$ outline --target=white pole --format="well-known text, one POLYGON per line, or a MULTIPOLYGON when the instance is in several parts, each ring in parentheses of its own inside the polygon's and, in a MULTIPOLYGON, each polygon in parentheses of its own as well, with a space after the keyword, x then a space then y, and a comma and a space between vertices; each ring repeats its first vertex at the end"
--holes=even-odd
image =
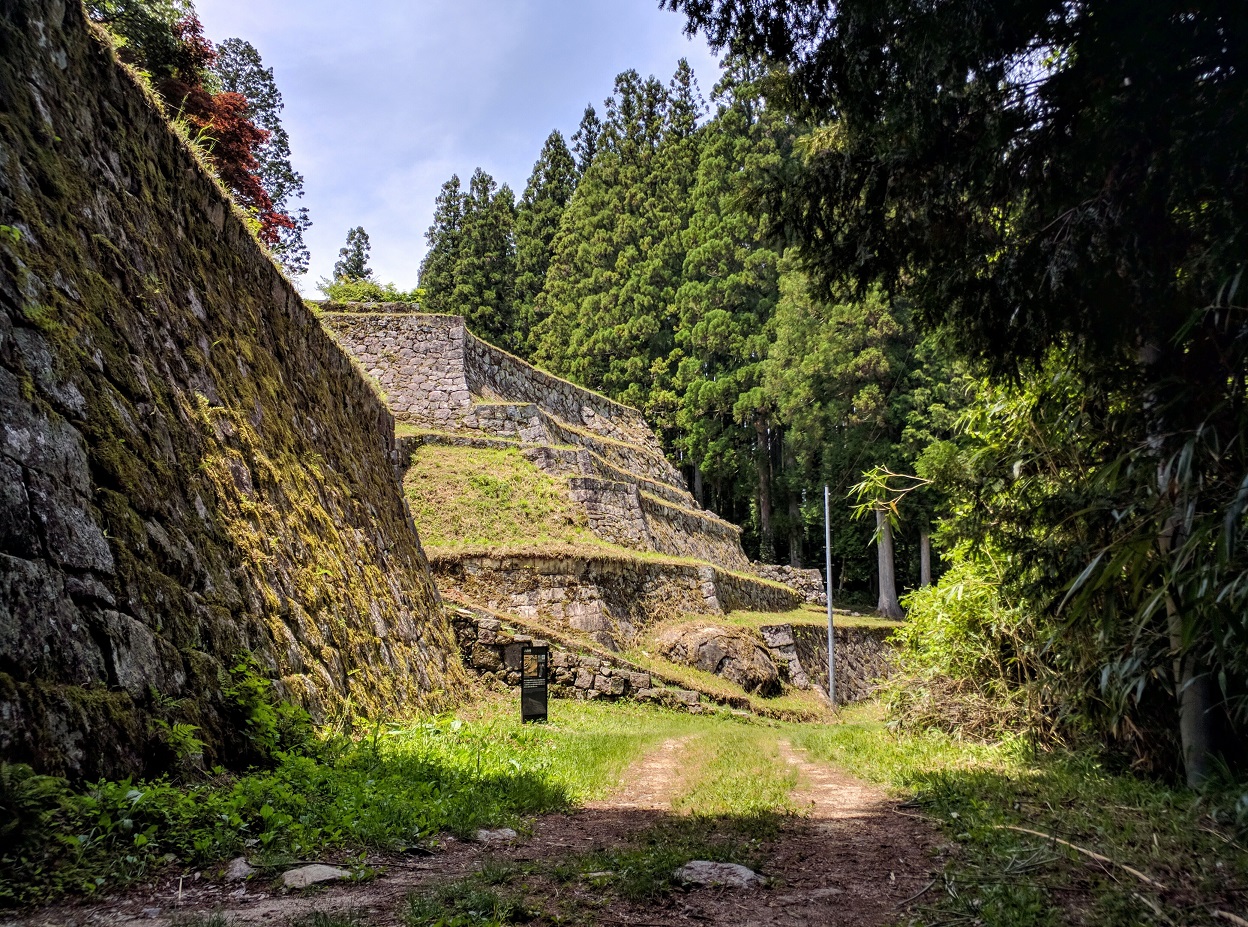
POLYGON ((830 495, 828 486, 825 484, 824 500, 825 504, 825 567, 828 631, 827 635, 828 651, 828 694, 834 710, 836 706, 834 664, 834 635, 833 612, 832 561, 830 543, 830 495))

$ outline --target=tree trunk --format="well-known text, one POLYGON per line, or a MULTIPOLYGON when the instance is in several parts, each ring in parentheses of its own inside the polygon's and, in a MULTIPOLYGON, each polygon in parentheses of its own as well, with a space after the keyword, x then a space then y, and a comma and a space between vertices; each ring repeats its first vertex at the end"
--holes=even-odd
POLYGON ((923 588, 931 585, 932 580, 931 561, 931 542, 930 529, 925 527, 920 532, 920 587, 923 588))
MULTIPOLYGON (((1173 673, 1179 709, 1179 731, 1187 785, 1194 789, 1202 787, 1213 773, 1213 759, 1217 751, 1215 727, 1217 720, 1215 712, 1216 690, 1212 676, 1191 651, 1185 647, 1179 604, 1171 595, 1166 595, 1167 626, 1173 659, 1173 673)), ((1164 559, 1182 541, 1181 514, 1182 507, 1176 505, 1176 511, 1170 516, 1159 540, 1159 547, 1164 559)))
MULTIPOLYGON (((1168 593, 1165 600, 1168 634, 1173 660, 1172 670, 1178 704, 1180 740, 1187 784, 1193 788, 1200 788, 1212 774, 1213 760, 1218 751, 1217 744, 1215 704, 1216 692, 1212 676, 1185 644, 1181 611, 1182 604, 1168 593)), ((1162 456, 1167 425, 1162 419, 1156 393, 1150 388, 1144 394, 1143 406, 1150 415, 1148 444, 1158 459, 1158 482, 1171 508, 1158 538, 1158 548, 1163 561, 1169 561, 1173 551, 1184 543, 1183 513, 1190 501, 1175 480, 1166 486, 1166 473, 1162 456)), ((1155 342, 1142 345, 1137 360, 1154 377, 1159 377, 1164 369, 1162 351, 1155 342)))
POLYGON ((757 443, 756 448, 756 460, 758 483, 758 504, 760 547, 760 562, 771 564, 775 562, 774 531, 772 521, 773 510, 772 493, 772 473, 768 429, 765 418, 759 417, 755 421, 757 443))
POLYGON ((804 526, 802 520, 800 502, 799 497, 795 494, 790 497, 788 505, 790 530, 789 560, 792 567, 800 569, 803 565, 803 552, 804 526))
POLYGON ((704 488, 703 475, 699 466, 695 463, 693 466, 693 495, 699 506, 705 508, 704 488))
POLYGON ((891 526, 886 513, 882 510, 876 510, 879 593, 877 611, 881 616, 894 619, 904 618, 904 613, 899 603, 896 590, 893 540, 891 526))
POLYGON ((785 441, 784 465, 788 490, 789 558, 790 566, 801 569, 803 563, 804 526, 801 509, 802 490, 796 486, 797 463, 791 440, 785 441))

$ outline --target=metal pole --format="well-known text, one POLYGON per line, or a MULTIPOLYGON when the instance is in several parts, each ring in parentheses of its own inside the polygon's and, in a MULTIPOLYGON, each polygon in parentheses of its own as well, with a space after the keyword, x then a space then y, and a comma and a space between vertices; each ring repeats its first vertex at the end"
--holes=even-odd
POLYGON ((825 570, 828 631, 827 635, 828 651, 828 693, 834 710, 836 706, 834 664, 834 627, 833 620, 832 563, 830 541, 830 496, 829 487, 825 484, 824 500, 825 504, 825 570))

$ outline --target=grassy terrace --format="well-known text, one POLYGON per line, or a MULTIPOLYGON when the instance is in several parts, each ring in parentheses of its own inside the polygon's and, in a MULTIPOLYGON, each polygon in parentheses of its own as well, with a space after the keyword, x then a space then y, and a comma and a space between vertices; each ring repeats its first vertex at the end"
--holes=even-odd
MULTIPOLYGON (((602 557, 704 567, 704 561, 613 545, 596 537, 589 528, 583 509, 568 498, 566 479, 548 475, 525 458, 519 449, 486 448, 426 445, 416 449, 404 480, 404 491, 425 548, 433 559, 445 555, 602 557)), ((750 581, 779 585, 749 574, 750 581)), ((746 575, 720 568, 723 573, 740 576, 746 575)))
POLYGON ((606 547, 590 530, 583 510, 568 498, 566 481, 548 475, 524 458, 520 450, 424 445, 415 451, 404 481, 404 491, 425 547, 436 552, 486 548, 568 546, 599 549, 606 547))
MULTIPOLYGON (((717 620, 722 623, 745 628, 756 628, 768 625, 783 624, 827 626, 826 607, 804 603, 796 609, 786 612, 762 612, 734 611, 717 620)), ((834 624, 838 627, 896 629, 904 623, 871 615, 854 614, 834 608, 834 624)))

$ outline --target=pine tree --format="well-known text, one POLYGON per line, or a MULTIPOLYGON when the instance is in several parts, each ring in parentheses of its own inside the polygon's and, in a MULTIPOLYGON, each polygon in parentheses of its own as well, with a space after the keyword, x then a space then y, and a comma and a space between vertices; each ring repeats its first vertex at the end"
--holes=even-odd
POLYGON ((552 253, 554 239, 565 208, 574 193, 577 177, 577 167, 561 133, 555 131, 550 134, 534 167, 516 213, 515 230, 515 314, 517 329, 512 339, 515 346, 525 357, 533 351, 531 336, 536 320, 534 304, 544 284, 552 253))
POLYGON ((334 279, 351 281, 372 280, 372 271, 367 265, 371 248, 369 238, 363 227, 355 227, 347 232, 346 244, 339 252, 339 260, 335 263, 333 273, 334 279))
POLYGON ((452 303, 460 240, 464 218, 465 198, 458 175, 453 175, 442 187, 436 200, 433 221, 425 236, 429 248, 421 264, 419 275, 419 285, 424 294, 424 308, 429 312, 453 314, 456 310, 452 303))

